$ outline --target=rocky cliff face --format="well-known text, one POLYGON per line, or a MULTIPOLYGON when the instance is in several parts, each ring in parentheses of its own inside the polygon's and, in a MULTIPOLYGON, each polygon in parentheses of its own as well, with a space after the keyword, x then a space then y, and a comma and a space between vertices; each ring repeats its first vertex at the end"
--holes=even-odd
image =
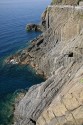
POLYGON ((78 5, 80 1, 83 1, 81 0, 52 0, 52 3, 50 4, 59 4, 72 5, 78 5))
POLYGON ((28 48, 20 52, 13 56, 14 59, 18 62, 22 64, 29 64, 34 67, 37 71, 37 72, 46 76, 47 80, 44 82, 38 85, 32 86, 21 101, 17 104, 16 103, 15 111, 14 116, 15 114, 15 121, 14 125, 82 125, 83 123, 83 7, 78 6, 62 5, 54 5, 48 7, 44 18, 46 22, 46 31, 41 35, 37 38, 33 40, 28 48))

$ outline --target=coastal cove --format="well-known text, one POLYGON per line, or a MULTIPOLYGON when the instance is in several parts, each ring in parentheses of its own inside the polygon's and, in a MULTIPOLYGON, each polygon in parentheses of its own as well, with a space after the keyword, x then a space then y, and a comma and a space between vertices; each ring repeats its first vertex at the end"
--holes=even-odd
POLYGON ((41 34, 41 32, 33 32, 35 31, 30 32, 26 32, 25 28, 28 23, 36 23, 36 24, 40 23, 40 16, 47 6, 49 3, 50 5, 51 0, 18 0, 20 1, 12 0, 1 0, 0 3, 0 125, 10 125, 12 124, 13 116, 14 104, 15 98, 20 91, 26 92, 26 90, 33 85, 38 84, 44 81, 45 79, 39 75, 36 74, 35 70, 33 70, 30 66, 24 65, 23 66, 17 65, 7 65, 4 63, 4 59, 20 50, 27 47, 30 40, 34 39, 35 38, 41 34), (34 3, 34 6, 32 6, 32 3, 34 3), (44 4, 41 3, 43 2, 44 4))

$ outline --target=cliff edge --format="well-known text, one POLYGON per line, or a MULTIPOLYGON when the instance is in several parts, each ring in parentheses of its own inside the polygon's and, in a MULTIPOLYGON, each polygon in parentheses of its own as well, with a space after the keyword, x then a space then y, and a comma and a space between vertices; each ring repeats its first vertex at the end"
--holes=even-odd
POLYGON ((16 103, 14 115, 14 121, 15 119, 14 125, 83 125, 83 6, 60 5, 59 5, 50 5, 42 16, 45 22, 45 32, 44 32, 37 38, 32 41, 31 42, 28 48, 25 49, 13 56, 14 60, 21 64, 28 64, 34 67, 38 73, 42 74, 42 75, 46 76, 47 80, 44 82, 40 84, 32 86, 21 100, 19 103, 16 103))

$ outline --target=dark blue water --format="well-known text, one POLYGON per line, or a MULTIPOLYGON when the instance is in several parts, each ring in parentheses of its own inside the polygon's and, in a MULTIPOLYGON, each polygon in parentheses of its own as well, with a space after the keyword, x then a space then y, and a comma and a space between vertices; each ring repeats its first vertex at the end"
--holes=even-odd
POLYGON ((11 105, 13 105, 14 101, 14 95, 13 93, 18 90, 28 88, 34 84, 37 84, 43 81, 44 81, 44 79, 38 75, 35 74, 35 70, 34 72, 30 67, 26 66, 22 66, 14 65, 13 66, 9 65, 4 65, 3 62, 6 57, 27 46, 28 41, 36 37, 41 33, 39 32, 27 32, 25 31, 25 27, 27 23, 39 23, 41 14, 44 10, 49 3, 50 5, 51 0, 0 0, 0 125, 10 125, 11 123, 13 108, 11 105))

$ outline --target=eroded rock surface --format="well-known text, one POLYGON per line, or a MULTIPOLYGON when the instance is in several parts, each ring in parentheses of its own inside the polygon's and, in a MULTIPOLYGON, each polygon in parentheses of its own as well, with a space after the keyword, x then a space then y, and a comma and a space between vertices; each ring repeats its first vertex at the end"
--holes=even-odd
POLYGON ((46 81, 38 85, 32 86, 24 97, 19 103, 18 106, 16 103, 15 114, 14 112, 15 117, 15 121, 14 125, 82 125, 83 123, 83 7, 66 5, 55 5, 49 7, 45 15, 46 25, 46 31, 41 35, 37 38, 32 41, 28 48, 27 48, 8 59, 8 61, 13 58, 19 63, 22 64, 28 64, 32 66, 36 69, 38 73, 43 74, 47 79, 46 81), (48 28, 48 24, 49 22, 49 26, 48 28))

